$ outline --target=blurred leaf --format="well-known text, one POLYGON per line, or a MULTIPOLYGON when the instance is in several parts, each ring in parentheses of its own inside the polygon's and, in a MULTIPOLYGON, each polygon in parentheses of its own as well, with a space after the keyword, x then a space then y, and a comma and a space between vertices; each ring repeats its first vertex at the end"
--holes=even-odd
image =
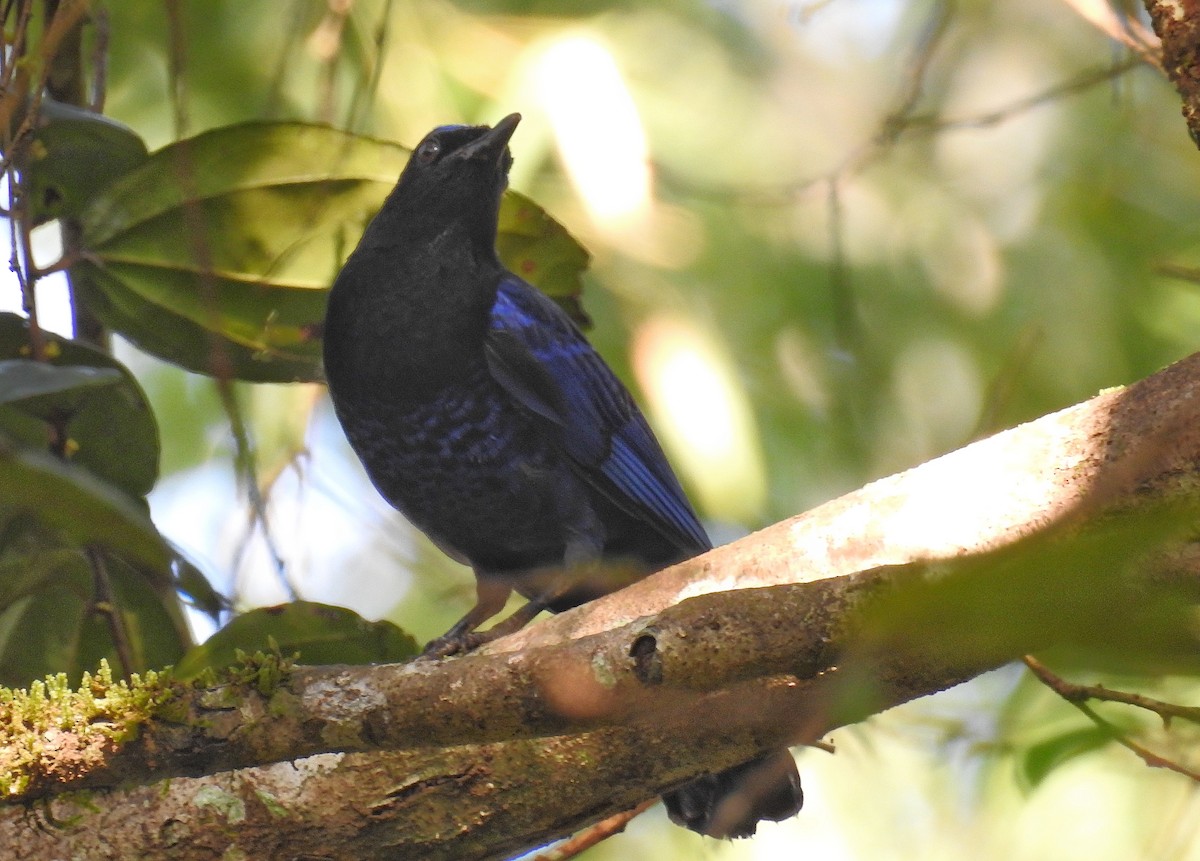
MULTIPOLYGON (((225 349, 234 375, 253 381, 319 380, 320 341, 315 335, 323 319, 327 288, 402 169, 408 150, 394 144, 303 123, 249 123, 220 128, 166 147, 106 189, 82 215, 83 245, 90 254, 72 267, 72 277, 81 280, 88 295, 99 294, 96 310, 105 322, 147 350, 190 369, 212 374, 221 364, 213 350, 225 349)), ((530 282, 572 303, 588 254, 541 210, 522 198, 506 204, 505 235, 498 244, 517 257, 510 266, 527 269, 530 282)))
POLYGON ((330 605, 302 601, 273 607, 256 609, 236 617, 204 643, 191 649, 176 666, 176 677, 184 679, 193 677, 206 668, 218 668, 234 663, 236 650, 251 652, 269 650, 271 638, 285 656, 299 651, 299 663, 314 665, 339 663, 354 664, 399 662, 415 656, 419 651, 416 641, 392 623, 385 621, 369 622, 350 610, 330 605))
MULTIPOLYGON (((119 667, 106 620, 93 607, 92 574, 82 554, 76 552, 58 559, 52 570, 52 588, 40 588, 0 610, 0 685, 27 685, 31 680, 55 672, 66 672, 74 683, 83 671, 93 669, 102 657, 119 667)), ((176 661, 188 645, 177 619, 142 575, 116 558, 108 556, 106 564, 115 599, 129 633, 135 670, 166 666, 176 661)))
POLYGON ((1029 747, 1019 762, 1020 776, 1024 784, 1031 789, 1036 788, 1054 769, 1072 759, 1103 747, 1112 740, 1111 735, 1098 726, 1091 725, 1065 733, 1029 747))
POLYGON ((1090 669, 1155 673, 1200 671, 1194 602, 1174 587, 1152 585, 1136 577, 1136 569, 1150 554, 1182 541, 1195 529, 1196 506, 1186 501, 1106 516, 1081 528, 1064 522, 1000 549, 958 559, 897 566, 897 585, 868 608, 862 619, 861 647, 842 662, 847 669, 844 707, 848 714, 870 713, 880 664, 908 661, 968 675, 1005 663, 1030 652, 1053 648, 1060 662, 1079 660, 1090 669))
POLYGON ((580 326, 589 327, 591 322, 580 301, 582 286, 580 275, 588 266, 589 254, 567 231, 563 226, 554 220, 539 206, 523 195, 510 191, 504 197, 500 208, 496 246, 499 255, 509 269, 556 300, 580 326))
POLYGON ((33 134, 33 142, 21 164, 27 185, 34 222, 39 223, 57 218, 78 216, 96 192, 147 160, 149 156, 142 139, 125 125, 102 115, 44 98, 41 105, 40 124, 33 134))
POLYGON ((44 429, 24 423, 11 414, 14 410, 43 421, 63 418, 66 435, 74 443, 71 461, 137 498, 146 495, 157 481, 160 447, 157 425, 143 391, 131 373, 113 357, 89 345, 44 333, 48 364, 29 361, 28 328, 26 320, 12 313, 0 313, 0 403, 8 407, 0 410, 0 428, 34 448, 44 448, 46 436, 44 429))

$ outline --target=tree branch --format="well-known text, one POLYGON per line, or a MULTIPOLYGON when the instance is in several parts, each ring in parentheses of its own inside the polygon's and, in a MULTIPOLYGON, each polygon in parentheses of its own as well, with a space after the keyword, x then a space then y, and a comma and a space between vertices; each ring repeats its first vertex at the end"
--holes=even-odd
POLYGON ((1182 112, 1193 141, 1200 147, 1200 50, 1200 10, 1194 0, 1143 0, 1155 33, 1161 41, 1162 67, 1176 87, 1182 101, 1182 112))
MULTIPOLYGON (((1137 511, 1193 495, 1200 478, 1200 353, 1126 389, 1105 392, 1090 401, 1011 430, 861 490, 495 643, 467 658, 400 666, 299 668, 275 691, 214 690, 191 692, 123 748, 111 743, 74 762, 62 737, 45 756, 28 797, 54 795, 34 812, 14 805, 0 811, 0 845, 20 847, 16 858, 212 857, 235 846, 251 858, 293 857, 288 848, 301 845, 315 857, 487 858, 537 845, 631 807, 698 774, 732 765, 766 749, 813 740, 835 726, 956 683, 1065 635, 1049 627, 1024 640, 973 652, 914 633, 905 649, 880 649, 859 629, 862 609, 925 579, 926 560, 939 559, 938 578, 953 580, 954 565, 1050 530, 1066 535, 1115 512, 1137 511), (845 681, 867 672, 875 682, 869 698, 846 701, 845 681), (107 786, 130 778, 158 784, 64 796, 65 786, 107 786)), ((1171 556, 1171 577, 1196 579, 1195 553, 1171 556)))

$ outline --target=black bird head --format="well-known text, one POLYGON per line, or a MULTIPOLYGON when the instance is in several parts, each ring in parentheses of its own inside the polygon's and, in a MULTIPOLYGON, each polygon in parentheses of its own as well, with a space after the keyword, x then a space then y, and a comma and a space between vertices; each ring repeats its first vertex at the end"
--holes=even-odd
POLYGON ((382 212, 398 209, 399 221, 409 235, 414 229, 427 231, 432 238, 455 226, 465 228, 472 243, 490 252, 494 245, 500 198, 506 187, 512 160, 507 144, 522 117, 514 112, 493 126, 441 126, 430 132, 414 150, 382 212))

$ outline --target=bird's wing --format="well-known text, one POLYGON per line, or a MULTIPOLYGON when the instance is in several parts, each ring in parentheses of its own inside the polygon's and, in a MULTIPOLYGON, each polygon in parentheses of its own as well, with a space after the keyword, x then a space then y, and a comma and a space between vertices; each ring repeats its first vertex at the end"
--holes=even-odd
POLYGON ((586 480, 623 509, 646 518, 667 538, 682 549, 698 552, 711 546, 650 428, 628 392, 563 311, 551 299, 508 272, 500 283, 487 341, 487 358, 492 375, 518 402, 553 426, 566 452, 586 480))

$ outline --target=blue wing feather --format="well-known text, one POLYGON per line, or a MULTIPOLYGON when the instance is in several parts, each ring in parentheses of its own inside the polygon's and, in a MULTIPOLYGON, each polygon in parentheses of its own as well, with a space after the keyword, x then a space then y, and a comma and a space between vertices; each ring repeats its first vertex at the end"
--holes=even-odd
POLYGON ((646 421, 623 385, 565 314, 553 301, 509 272, 501 281, 491 318, 487 355, 494 374, 508 392, 527 408, 557 427, 562 447, 585 480, 625 510, 649 521, 660 533, 686 551, 698 553, 712 546, 646 421))

